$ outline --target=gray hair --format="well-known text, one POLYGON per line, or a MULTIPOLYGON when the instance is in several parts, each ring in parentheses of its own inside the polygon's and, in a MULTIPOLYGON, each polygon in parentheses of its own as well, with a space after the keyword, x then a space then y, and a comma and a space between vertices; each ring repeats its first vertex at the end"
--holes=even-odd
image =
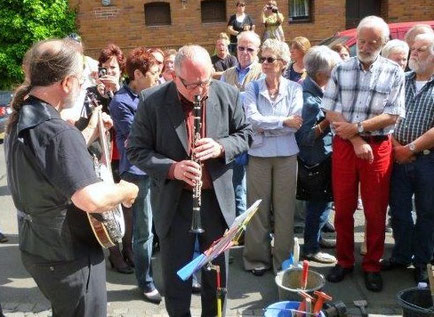
POLYGON ((409 52, 409 47, 407 43, 401 40, 395 39, 393 39, 386 44, 382 50, 381 55, 388 59, 392 52, 403 52, 407 56, 409 52))
POLYGON ((381 18, 377 16, 367 16, 361 20, 357 27, 357 34, 359 34, 360 30, 364 28, 377 28, 381 31, 382 37, 382 44, 386 44, 389 39, 390 35, 390 30, 386 22, 381 18))
POLYGON ((414 42, 418 41, 416 40, 421 40, 430 42, 428 49, 431 55, 434 55, 434 33, 422 33, 424 34, 419 34, 414 38, 414 42))
POLYGON ((249 41, 253 43, 257 48, 259 48, 261 44, 261 40, 258 34, 253 31, 242 31, 237 37, 237 43, 238 43, 243 40, 249 41))
POLYGON ((277 58, 283 60, 287 66, 291 59, 290 58, 290 53, 288 45, 284 42, 276 39, 267 39, 267 41, 266 39, 262 45, 261 50, 261 51, 268 50, 272 51, 276 56, 277 58))
POLYGON ((415 25, 406 32, 404 39, 408 44, 409 45, 411 44, 408 42, 413 42, 416 36, 420 34, 430 33, 433 34, 434 32, 430 25, 424 24, 419 24, 415 25))
POLYGON ((306 54, 303 59, 304 66, 309 77, 315 79, 315 77, 318 73, 322 73, 329 74, 336 65, 342 61, 338 53, 332 50, 328 47, 324 45, 319 46, 315 46, 308 50, 306 54))
POLYGON ((183 63, 187 60, 193 60, 202 62, 209 65, 210 69, 212 69, 212 64, 210 56, 208 52, 202 47, 198 45, 186 45, 181 47, 176 55, 174 62, 175 73, 178 75, 180 74, 183 63))

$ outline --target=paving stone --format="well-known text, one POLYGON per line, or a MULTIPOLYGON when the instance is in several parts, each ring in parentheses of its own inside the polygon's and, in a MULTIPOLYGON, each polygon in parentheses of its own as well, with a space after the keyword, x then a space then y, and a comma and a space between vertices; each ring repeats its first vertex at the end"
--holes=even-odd
POLYGON ((19 312, 33 312, 33 308, 36 306, 35 303, 22 303, 24 304, 20 304, 15 310, 19 312))
POLYGON ((7 311, 14 312, 15 310, 19 305, 19 303, 10 302, 8 303, 2 303, 2 307, 4 311, 7 311))

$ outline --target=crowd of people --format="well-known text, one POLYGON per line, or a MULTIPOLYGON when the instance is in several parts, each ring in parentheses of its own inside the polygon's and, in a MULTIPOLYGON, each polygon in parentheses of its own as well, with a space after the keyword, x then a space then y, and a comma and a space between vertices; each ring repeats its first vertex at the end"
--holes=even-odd
MULTIPOLYGON (((175 274, 197 254, 205 250, 256 200, 263 199, 244 236, 243 265, 245 270, 259 277, 271 269, 276 274, 294 248, 294 217, 297 199, 305 201, 305 215, 303 259, 334 265, 326 277, 329 282, 340 283, 354 268, 354 212, 361 197, 365 218, 365 246, 362 266, 367 290, 379 292, 384 287, 380 271, 415 266, 415 282, 427 281, 426 264, 433 260, 434 241, 434 32, 429 26, 419 25, 409 30, 405 40, 390 40, 389 27, 380 17, 365 17, 357 27, 357 54, 351 58, 349 48, 341 43, 333 47, 313 46, 307 38, 298 36, 286 43, 282 28, 283 17, 274 0, 264 6, 262 19, 265 29, 262 39, 255 31, 254 21, 245 12, 246 3, 238 0, 236 13, 230 18, 226 32, 217 36, 214 55, 197 45, 185 45, 178 50, 138 47, 125 55, 117 45, 111 44, 101 50, 97 63, 88 58, 83 70, 83 48, 79 36, 38 42, 27 52, 23 65, 26 80, 16 91, 5 143, 9 185, 18 214, 21 256, 25 267, 52 305, 53 316, 106 316, 106 296, 104 256, 84 214, 105 212, 122 202, 126 229, 122 243, 109 249, 109 263, 118 273, 136 275, 138 286, 146 300, 158 304, 163 299, 153 280, 151 260, 153 250, 160 249, 165 303, 169 316, 190 316, 191 292, 201 292, 203 316, 216 316, 216 283, 213 271, 202 270, 201 281, 183 281, 175 274), (103 122, 109 136, 114 184, 103 182, 96 176, 93 161, 102 155, 97 118, 99 111, 104 111, 103 122), (198 183, 201 189, 201 216, 204 232, 196 235, 189 232, 192 221, 193 190, 198 183), (391 258, 382 261, 388 205, 395 242, 391 258), (334 208, 335 242, 320 237, 334 208), (193 108, 199 97, 201 108, 201 131, 195 131, 193 108), (321 250, 336 247, 336 257, 321 250)), ((213 262, 221 267, 222 287, 226 286, 229 257, 225 252, 213 262)))

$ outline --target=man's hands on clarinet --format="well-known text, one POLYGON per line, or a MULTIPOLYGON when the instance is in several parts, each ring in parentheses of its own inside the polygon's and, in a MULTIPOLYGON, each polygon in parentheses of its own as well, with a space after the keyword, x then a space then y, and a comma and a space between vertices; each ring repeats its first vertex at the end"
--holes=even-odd
MULTIPOLYGON (((197 181, 201 181, 201 167, 198 163, 191 160, 185 160, 175 164, 174 173, 174 178, 185 182, 191 186, 195 186, 197 181)), ((212 158, 218 158, 224 153, 223 146, 214 140, 210 138, 204 138, 196 141, 195 149, 194 147, 193 152, 196 159, 202 162, 212 158)))
POLYGON ((201 181, 201 166, 197 163, 191 160, 184 160, 175 164, 174 173, 173 171, 174 178, 185 182, 191 186, 195 186, 197 181, 201 181))
POLYGON ((193 150, 193 152, 195 156, 198 160, 203 161, 207 160, 211 158, 216 158, 220 157, 223 153, 223 148, 221 144, 210 138, 204 138, 197 140, 197 141, 193 150))

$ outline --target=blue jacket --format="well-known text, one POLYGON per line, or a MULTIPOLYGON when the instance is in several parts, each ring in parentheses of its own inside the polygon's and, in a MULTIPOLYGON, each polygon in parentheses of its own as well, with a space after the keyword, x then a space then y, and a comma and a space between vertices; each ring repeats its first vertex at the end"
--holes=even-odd
POLYGON ((303 107, 302 112, 303 124, 296 134, 296 138, 300 151, 298 155, 300 159, 310 166, 320 163, 331 155, 332 151, 332 134, 329 127, 325 130, 323 136, 315 139, 315 127, 317 123, 325 118, 325 113, 320 109, 323 92, 319 86, 308 76, 304 81, 302 85, 303 89, 303 107))

